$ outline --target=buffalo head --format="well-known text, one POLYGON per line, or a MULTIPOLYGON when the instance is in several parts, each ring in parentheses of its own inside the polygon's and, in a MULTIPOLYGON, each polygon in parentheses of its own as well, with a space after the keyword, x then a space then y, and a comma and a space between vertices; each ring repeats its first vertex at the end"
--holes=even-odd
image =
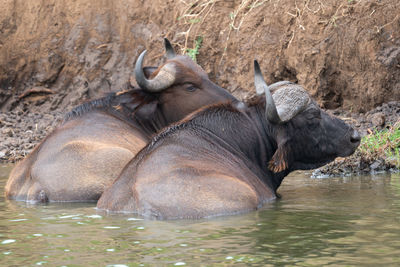
POLYGON ((143 62, 146 52, 146 50, 141 53, 136 63, 135 70, 135 76, 137 84, 143 89, 154 94, 158 94, 157 105, 161 110, 167 121, 177 121, 200 107, 214 103, 230 101, 236 101, 236 99, 224 89, 218 86, 209 80, 207 73, 198 65, 185 55, 176 55, 169 41, 165 39, 165 43, 167 60, 164 64, 155 69, 147 69, 143 70, 143 62))
POLYGON ((343 121, 338 118, 331 116, 320 108, 315 101, 311 99, 307 92, 299 85, 286 81, 280 82, 267 86, 263 78, 257 61, 254 62, 255 72, 255 85, 258 93, 264 92, 265 96, 266 106, 265 117, 273 127, 277 148, 269 164, 269 168, 276 173, 285 170, 291 171, 298 169, 311 169, 319 167, 333 160, 337 157, 343 157, 351 155, 356 149, 360 142, 360 137, 357 131, 343 121))

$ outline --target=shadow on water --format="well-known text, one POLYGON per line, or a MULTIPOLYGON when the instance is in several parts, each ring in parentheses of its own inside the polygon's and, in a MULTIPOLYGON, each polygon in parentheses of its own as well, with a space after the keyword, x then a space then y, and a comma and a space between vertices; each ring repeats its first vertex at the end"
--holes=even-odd
POLYGON ((303 173, 295 173, 286 178, 279 191, 283 199, 269 204, 258 211, 236 216, 230 216, 194 221, 157 221, 145 220, 133 215, 109 215, 97 212, 94 203, 85 203, 34 205, 5 200, 3 190, 10 167, 0 166, 0 261, 6 265, 79 265, 114 266, 118 263, 122 266, 187 265, 206 265, 229 266, 235 264, 241 265, 284 266, 300 266, 380 264, 393 265, 400 264, 398 253, 400 246, 400 174, 338 178, 312 179, 303 173))

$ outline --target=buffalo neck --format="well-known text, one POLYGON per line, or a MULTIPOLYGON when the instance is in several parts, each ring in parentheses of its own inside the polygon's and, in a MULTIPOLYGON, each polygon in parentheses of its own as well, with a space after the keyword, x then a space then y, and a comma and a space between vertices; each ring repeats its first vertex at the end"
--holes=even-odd
POLYGON ((149 138, 161 129, 169 124, 158 107, 158 94, 150 93, 138 88, 131 88, 128 90, 109 94, 105 97, 87 102, 75 108, 64 117, 64 122, 71 120, 90 112, 102 112, 123 121, 142 133, 149 138))
POLYGON ((237 109, 230 105, 217 105, 196 114, 190 123, 194 124, 202 129, 206 132, 210 132, 217 137, 212 140, 229 150, 237 156, 243 158, 250 169, 266 184, 275 192, 288 172, 274 173, 268 169, 268 164, 277 148, 274 128, 265 118, 265 109, 262 104, 256 105, 241 109, 237 109))
POLYGON ((116 97, 117 108, 113 107, 112 111, 116 113, 130 123, 136 128, 138 128, 149 138, 157 132, 168 124, 168 123, 162 113, 158 107, 159 103, 158 98, 158 94, 149 93, 141 89, 134 89, 122 94, 121 94, 116 97))
POLYGON ((255 126, 257 127, 255 131, 259 136, 259 148, 262 153, 258 154, 263 156, 259 158, 258 165, 263 171, 266 175, 261 179, 268 180, 273 190, 276 191, 282 182, 285 176, 289 174, 289 170, 286 170, 276 173, 270 170, 268 166, 273 156, 276 151, 278 146, 277 137, 277 126, 269 122, 265 114, 265 104, 266 103, 262 102, 250 107, 247 113, 251 121, 253 121, 255 126))

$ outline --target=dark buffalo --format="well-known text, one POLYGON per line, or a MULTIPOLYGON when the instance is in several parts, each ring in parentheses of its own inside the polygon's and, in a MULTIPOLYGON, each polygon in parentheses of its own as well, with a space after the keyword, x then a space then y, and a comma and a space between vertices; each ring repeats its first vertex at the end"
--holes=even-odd
POLYGON ((121 174, 111 187, 105 190, 97 205, 99 209, 115 212, 132 212, 148 217, 161 219, 196 218, 239 213, 254 210, 277 197, 276 192, 285 176, 294 170, 306 170, 322 166, 339 156, 347 156, 353 153, 359 144, 360 140, 359 134, 343 121, 327 114, 313 101, 301 86, 288 82, 278 82, 268 87, 263 79, 257 63, 255 62, 255 84, 257 91, 265 94, 246 107, 235 104, 224 104, 214 105, 200 110, 183 121, 168 128, 160 133, 126 166, 121 174))
POLYGON ((200 107, 210 104, 227 101, 235 101, 234 97, 225 90, 211 82, 205 72, 187 56, 176 55, 167 39, 166 41, 167 61, 161 66, 157 68, 142 68, 145 51, 139 56, 135 68, 136 81, 140 87, 116 93, 112 93, 107 97, 90 102, 76 108, 67 115, 63 123, 39 145, 23 161, 16 165, 10 176, 5 188, 6 196, 10 199, 33 202, 62 201, 97 201, 105 187, 111 184, 128 161, 150 140, 151 136, 162 128, 182 118, 200 107))

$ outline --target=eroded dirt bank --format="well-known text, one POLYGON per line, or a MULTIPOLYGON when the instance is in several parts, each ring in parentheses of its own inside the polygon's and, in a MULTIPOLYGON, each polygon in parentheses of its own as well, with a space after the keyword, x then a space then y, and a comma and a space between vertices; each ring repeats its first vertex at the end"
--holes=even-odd
MULTIPOLYGON (((162 37, 168 37, 180 53, 192 48, 200 35, 202 41, 197 60, 215 82, 229 90, 242 99, 254 93, 252 60, 258 58, 268 83, 286 79, 302 84, 325 109, 340 109, 339 116, 344 114, 362 127, 372 123, 371 113, 379 113, 379 108, 390 103, 397 106, 400 98, 400 2, 396 0, 315 0, 295 1, 291 0, 193 1, 147 1, 121 0, 33 1, 0 0, 0 109, 2 113, 0 117, 1 144, 0 155, 3 160, 13 161, 21 158, 56 125, 62 114, 86 100, 100 97, 107 92, 123 89, 131 77, 134 63, 142 49, 148 49, 146 64, 157 65, 163 61, 162 37)), ((391 118, 398 119, 398 110, 386 116, 386 123, 391 118)))
POLYGON ((42 113, 52 110, 65 110, 85 100, 100 96, 104 92, 121 89, 129 79, 135 59, 144 48, 148 49, 147 64, 159 64, 162 60, 162 38, 167 37, 180 49, 193 48, 195 39, 200 35, 203 39, 198 60, 215 81, 241 97, 253 90, 251 62, 255 58, 259 59, 268 82, 288 79, 303 84, 325 109, 341 107, 355 111, 367 111, 382 103, 400 99, 400 2, 396 0, 329 0, 325 1, 311 0, 303 1, 281 0, 260 1, 254 0, 230 1, 158 1, 110 0, 94 1, 85 0, 71 1, 29 1, 0 0, 1 11, 0 18, 0 110, 5 111, 22 109, 42 113))

